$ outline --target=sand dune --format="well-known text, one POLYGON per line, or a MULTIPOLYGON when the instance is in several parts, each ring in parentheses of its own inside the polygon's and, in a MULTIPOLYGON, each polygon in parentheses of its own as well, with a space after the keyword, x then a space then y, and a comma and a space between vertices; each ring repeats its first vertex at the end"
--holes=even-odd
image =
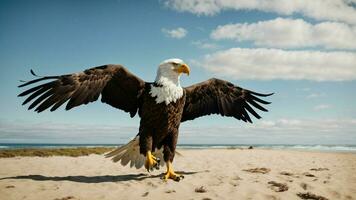
POLYGON ((326 153, 277 150, 262 150, 258 149, 250 150, 228 149, 207 149, 205 150, 180 150, 181 156, 177 156, 174 163, 174 168, 186 177, 180 182, 169 181, 165 182, 159 178, 166 169, 162 168, 149 174, 143 169, 139 170, 123 167, 99 155, 92 155, 75 158, 69 157, 50 157, 46 158, 28 157, 4 158, 0 159, 0 200, 39 199, 59 200, 80 199, 84 200, 93 199, 187 199, 288 199, 356 199, 356 154, 340 153, 326 153))

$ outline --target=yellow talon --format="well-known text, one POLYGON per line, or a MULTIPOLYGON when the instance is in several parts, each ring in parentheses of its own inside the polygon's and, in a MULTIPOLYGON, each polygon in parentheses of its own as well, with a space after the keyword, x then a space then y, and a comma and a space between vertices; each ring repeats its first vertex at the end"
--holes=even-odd
POLYGON ((158 166, 157 158, 152 155, 151 151, 147 151, 146 156, 146 160, 144 165, 148 172, 149 171, 153 169, 153 168, 157 168, 158 166))
POLYGON ((168 161, 167 164, 167 171, 165 175, 164 174, 163 178, 166 182, 169 179, 173 179, 175 181, 179 181, 185 177, 182 175, 180 175, 174 172, 172 165, 170 161, 168 161))

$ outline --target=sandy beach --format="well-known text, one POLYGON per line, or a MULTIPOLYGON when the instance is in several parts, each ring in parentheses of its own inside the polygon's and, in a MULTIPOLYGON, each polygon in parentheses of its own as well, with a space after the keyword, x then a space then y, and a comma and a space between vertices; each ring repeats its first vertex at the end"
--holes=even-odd
POLYGON ((166 182, 160 179, 165 168, 149 173, 142 169, 137 170, 128 166, 124 167, 100 155, 83 156, 78 158, 58 156, 45 158, 41 157, 26 157, 0 158, 0 199, 4 200, 35 199, 63 200, 92 199, 196 199, 200 200, 217 199, 356 199, 356 154, 344 153, 309 152, 280 150, 269 150, 255 149, 251 150, 229 149, 218 149, 190 150, 182 149, 178 151, 183 155, 175 157, 174 166, 175 170, 181 173, 186 177, 179 182, 170 181, 166 182))

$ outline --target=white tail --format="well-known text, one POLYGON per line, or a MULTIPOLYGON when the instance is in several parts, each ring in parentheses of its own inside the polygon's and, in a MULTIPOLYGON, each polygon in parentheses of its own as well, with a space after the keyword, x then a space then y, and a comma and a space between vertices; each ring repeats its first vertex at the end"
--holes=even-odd
MULTIPOLYGON (((117 162, 121 160, 121 165, 126 166, 129 162, 131 167, 135 166, 136 169, 142 168, 144 164, 146 159, 144 155, 140 154, 139 140, 139 136, 136 136, 135 138, 125 145, 121 146, 110 152, 105 155, 108 159, 108 157, 112 157, 113 162, 117 162)), ((159 149, 157 149, 152 153, 155 157, 160 159, 160 165, 162 166, 165 164, 163 158, 163 148, 159 149)))

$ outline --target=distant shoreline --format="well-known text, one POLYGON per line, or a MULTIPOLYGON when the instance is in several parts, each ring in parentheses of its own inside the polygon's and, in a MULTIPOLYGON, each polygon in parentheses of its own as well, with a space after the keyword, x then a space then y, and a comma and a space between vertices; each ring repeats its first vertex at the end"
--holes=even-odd
MULTIPOLYGON (((290 144, 178 144, 177 147, 179 149, 246 149, 250 147, 261 149, 289 150, 309 151, 326 152, 345 152, 356 153, 356 145, 342 145, 344 144, 336 145, 324 145, 316 144, 312 145, 290 144)), ((123 144, 68 144, 34 143, 0 143, 0 151, 4 150, 21 149, 57 149, 80 148, 97 148, 110 149, 115 148, 123 144)))
MULTIPOLYGON (((80 147, 72 146, 70 147, 55 147, 47 148, 49 147, 35 148, 6 148, 0 149, 0 158, 23 157, 40 157, 61 156, 76 157, 83 156, 87 156, 92 154, 96 154, 101 155, 111 151, 116 148, 114 146, 106 147, 100 147, 102 146, 94 147, 80 147)), ((189 150, 219 149, 232 150, 248 150, 252 149, 263 150, 271 150, 294 151, 318 152, 333 153, 350 153, 354 154, 356 151, 325 151, 305 149, 300 149, 286 148, 282 149, 270 148, 247 146, 218 146, 220 147, 214 146, 213 148, 204 146, 205 147, 193 148, 181 148, 177 146, 178 151, 186 149, 189 150)))

